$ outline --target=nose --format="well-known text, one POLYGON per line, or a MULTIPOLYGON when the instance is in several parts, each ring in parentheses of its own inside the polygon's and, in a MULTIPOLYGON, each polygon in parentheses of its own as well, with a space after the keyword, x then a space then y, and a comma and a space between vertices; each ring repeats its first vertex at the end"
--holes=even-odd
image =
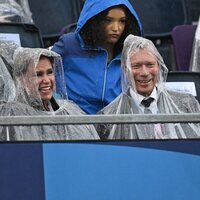
POLYGON ((141 68, 141 75, 146 76, 150 73, 149 72, 146 66, 143 64, 141 68))
POLYGON ((45 84, 48 84, 50 81, 49 77, 45 75, 44 77, 43 75, 41 82, 45 84))
POLYGON ((117 31, 121 28, 120 27, 118 22, 113 22, 112 29, 113 31, 117 31))

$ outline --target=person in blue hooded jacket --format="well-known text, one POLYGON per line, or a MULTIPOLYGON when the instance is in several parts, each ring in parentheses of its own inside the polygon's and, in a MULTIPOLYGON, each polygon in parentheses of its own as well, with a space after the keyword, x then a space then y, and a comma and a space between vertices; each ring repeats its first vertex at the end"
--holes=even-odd
POLYGON ((142 28, 141 23, 136 12, 128 0, 86 0, 77 23, 77 27, 75 32, 62 35, 59 39, 53 46, 52 50, 60 54, 63 60, 64 70, 68 97, 81 107, 87 114, 94 114, 96 113, 116 98, 121 92, 121 53, 123 45, 123 42, 127 35, 132 34, 142 36, 142 28))

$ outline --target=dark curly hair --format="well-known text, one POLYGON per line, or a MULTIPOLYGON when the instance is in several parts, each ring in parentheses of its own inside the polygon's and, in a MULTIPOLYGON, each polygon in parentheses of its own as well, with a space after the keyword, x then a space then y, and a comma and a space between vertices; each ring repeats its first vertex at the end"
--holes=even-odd
POLYGON ((92 17, 83 27, 80 32, 81 36, 83 39, 86 45, 87 45, 94 48, 102 45, 102 41, 105 41, 105 34, 103 30, 104 30, 105 22, 106 17, 109 11, 110 10, 114 8, 121 8, 124 10, 126 17, 126 22, 125 29, 122 35, 114 47, 114 56, 121 52, 123 47, 123 43, 126 37, 130 34, 132 34, 140 36, 141 34, 140 28, 138 23, 136 19, 124 5, 120 5, 116 6, 113 6, 92 17))

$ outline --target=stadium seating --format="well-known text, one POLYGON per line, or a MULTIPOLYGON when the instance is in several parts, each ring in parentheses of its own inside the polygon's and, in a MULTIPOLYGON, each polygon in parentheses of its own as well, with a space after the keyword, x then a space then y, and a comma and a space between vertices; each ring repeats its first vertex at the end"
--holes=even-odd
POLYGON ((44 47, 43 42, 40 31, 34 24, 15 23, 7 23, 1 22, 0 25, 0 34, 15 34, 19 35, 21 46, 26 47, 44 47))
POLYGON ((169 70, 175 70, 176 68, 174 57, 173 46, 171 35, 171 32, 174 26, 184 24, 191 24, 191 20, 190 11, 188 7, 188 0, 167 0, 163 1, 159 0, 150 0, 152 1, 144 0, 129 0, 137 12, 142 22, 145 36, 153 41, 156 46, 161 54, 169 70))
POLYGON ((34 23, 40 28, 44 42, 47 47, 52 45, 57 40, 60 35, 60 32, 63 27, 69 24, 76 22, 79 16, 81 9, 81 4, 80 0, 59 0, 53 1, 43 0, 42 2, 39 0, 29 0, 29 4, 33 19, 34 23))
POLYGON ((189 71, 190 61, 192 50, 195 33, 196 29, 196 25, 178 25, 174 27, 172 31, 172 36, 174 49, 174 53, 176 62, 177 70, 184 71, 189 71))

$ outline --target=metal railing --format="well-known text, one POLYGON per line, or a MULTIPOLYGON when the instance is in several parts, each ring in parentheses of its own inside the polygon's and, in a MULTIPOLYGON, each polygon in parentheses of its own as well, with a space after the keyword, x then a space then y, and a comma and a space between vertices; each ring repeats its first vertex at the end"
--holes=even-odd
POLYGON ((102 123, 109 124, 132 124, 136 123, 140 124, 149 123, 199 123, 200 121, 200 112, 199 114, 195 113, 189 113, 185 114, 133 114, 129 114, 107 115, 71 115, 43 116, 0 116, 0 126, 9 126, 32 125, 65 125, 69 124, 73 125, 78 124, 98 124, 102 123))

